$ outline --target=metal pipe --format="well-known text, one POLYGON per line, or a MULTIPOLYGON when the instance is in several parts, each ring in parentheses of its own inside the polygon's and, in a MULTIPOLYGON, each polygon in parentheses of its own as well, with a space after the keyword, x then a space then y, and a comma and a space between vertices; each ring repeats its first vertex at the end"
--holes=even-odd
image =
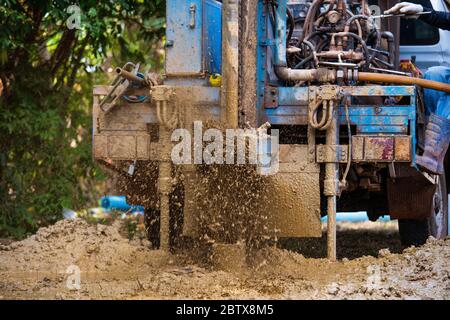
MULTIPOLYGON (((339 192, 339 163, 326 163, 325 168, 324 195, 327 196, 327 213, 328 217, 327 232, 327 251, 328 259, 332 261, 336 261, 336 197, 339 192)), ((339 145, 338 109, 339 108, 334 108, 332 114, 332 118, 326 134, 326 142, 327 146, 335 146, 339 145)), ((332 108, 334 102, 330 100, 330 107, 332 108)))
POLYGON ((394 36, 391 32, 385 31, 381 33, 381 38, 382 38, 386 39, 388 47, 388 56, 389 62, 391 65, 395 65, 395 46, 394 42, 395 42, 394 36))
MULTIPOLYGON (((170 251, 170 198, 169 198, 172 187, 172 183, 171 150, 172 145, 171 140, 171 132, 165 125, 161 124, 159 127, 160 149, 161 160, 159 163, 159 172, 158 183, 160 199, 160 249, 166 251, 170 251)), ((165 110, 167 107, 167 101, 157 101, 157 104, 165 110)))
POLYGON ((368 19, 368 17, 363 15, 352 15, 347 21, 345 24, 344 31, 345 32, 350 32, 350 28, 352 23, 355 21, 357 25, 358 30, 358 34, 361 38, 362 36, 362 29, 361 25, 358 20, 361 19, 369 20, 368 19))
POLYGON ((361 81, 373 82, 384 83, 391 83, 405 85, 417 85, 426 88, 445 92, 450 94, 450 84, 418 78, 387 74, 376 73, 364 72, 360 72, 358 75, 358 80, 361 81))
MULTIPOLYGON (((336 196, 328 196, 327 199, 327 254, 329 261, 336 261, 337 257, 336 248, 336 196)), ((327 164, 328 167, 334 164, 327 164)))
POLYGON ((319 17, 321 17, 325 16, 333 10, 335 5, 336 0, 330 0, 328 4, 328 8, 325 12, 321 13, 320 13, 319 17))
MULTIPOLYGON (((160 212, 160 249, 165 251, 169 251, 170 247, 169 238, 169 234, 170 204, 169 197, 171 186, 171 166, 170 162, 164 161, 159 162, 159 172, 160 212)), ((166 129, 163 130, 166 131, 166 129)))
POLYGON ((312 69, 293 69, 281 66, 276 66, 274 70, 277 77, 283 80, 288 81, 317 81, 321 83, 334 83, 336 80, 336 70, 324 68, 312 69))
POLYGON ((282 66, 276 66, 275 68, 275 72, 278 77, 283 80, 288 81, 311 81, 316 80, 317 76, 317 69, 293 69, 282 66))
MULTIPOLYGON (((332 34, 331 43, 334 44, 335 42, 335 37, 343 37, 350 36, 357 40, 361 45, 365 54, 365 55, 368 59, 370 56, 368 48, 366 42, 358 35, 354 33, 350 32, 338 32, 340 33, 336 33, 332 34)), ((369 61, 366 61, 366 65, 368 68, 369 61)))
MULTIPOLYGON (((239 118, 238 114, 239 94, 238 86, 239 78, 238 72, 239 68, 239 58, 238 54, 239 40, 238 1, 232 0, 224 0, 222 4, 223 19, 222 28, 222 95, 221 99, 222 121, 228 125, 228 128, 234 128, 238 127, 238 122, 239 118)), ((286 54, 286 47, 284 47, 284 54, 286 54)), ((284 16, 286 18, 286 12, 284 16)))
POLYGON ((289 44, 293 34, 295 27, 295 20, 293 14, 290 9, 286 7, 286 10, 289 21, 290 26, 289 31, 287 38, 287 43, 289 44))
POLYGON ((126 70, 119 67, 118 66, 115 70, 117 75, 122 77, 128 80, 133 82, 137 82, 141 84, 141 85, 145 85, 145 80, 130 72, 126 70))
POLYGON ((362 15, 366 15, 366 0, 361 0, 361 9, 362 15))

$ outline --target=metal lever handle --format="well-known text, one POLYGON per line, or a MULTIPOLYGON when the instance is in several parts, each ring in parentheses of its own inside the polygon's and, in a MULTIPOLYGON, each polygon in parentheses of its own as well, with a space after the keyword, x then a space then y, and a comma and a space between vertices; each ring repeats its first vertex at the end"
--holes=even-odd
POLYGON ((196 25, 196 17, 195 19, 196 11, 196 6, 195 4, 191 4, 190 7, 189 12, 190 10, 190 16, 189 27, 192 29, 194 29, 196 25))
POLYGON ((391 17, 405 17, 409 16, 424 15, 430 14, 433 12, 429 11, 426 11, 428 12, 421 12, 414 14, 384 14, 376 16, 371 16, 372 19, 386 18, 391 17))

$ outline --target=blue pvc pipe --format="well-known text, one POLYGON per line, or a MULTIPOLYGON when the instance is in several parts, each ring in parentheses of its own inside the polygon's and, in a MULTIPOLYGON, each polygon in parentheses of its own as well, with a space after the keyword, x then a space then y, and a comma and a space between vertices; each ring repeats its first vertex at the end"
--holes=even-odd
POLYGON ((113 210, 126 212, 131 211, 132 213, 137 212, 144 212, 144 207, 139 205, 133 206, 127 204, 126 200, 126 196, 105 196, 100 199, 101 207, 106 210, 109 211, 113 210))
POLYGON ((126 196, 105 196, 101 198, 101 205, 104 209, 109 210, 127 211, 131 209, 131 206, 127 204, 126 200, 126 196))
MULTIPOLYGON (((347 222, 362 222, 369 221, 368 217, 366 212, 362 211, 363 212, 338 212, 336 216, 336 221, 347 222)), ((382 216, 384 217, 380 217, 377 221, 383 222, 387 222, 391 220, 389 216, 382 216)), ((323 217, 322 216, 321 222, 326 222, 327 220, 327 216, 323 217)))

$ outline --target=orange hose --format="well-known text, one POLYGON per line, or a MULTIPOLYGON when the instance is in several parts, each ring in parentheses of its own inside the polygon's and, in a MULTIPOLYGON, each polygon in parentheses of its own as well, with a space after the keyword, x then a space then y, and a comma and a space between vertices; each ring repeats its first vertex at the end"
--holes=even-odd
POLYGON ((432 89, 445 92, 450 94, 450 84, 418 78, 396 75, 375 73, 361 72, 358 75, 358 80, 363 81, 383 83, 391 83, 405 85, 417 85, 425 88, 432 89))

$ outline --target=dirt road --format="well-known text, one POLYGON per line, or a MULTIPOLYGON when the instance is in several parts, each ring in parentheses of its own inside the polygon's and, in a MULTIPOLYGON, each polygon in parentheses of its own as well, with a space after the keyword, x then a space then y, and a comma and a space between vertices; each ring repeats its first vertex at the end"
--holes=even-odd
POLYGON ((423 248, 410 248, 403 251, 397 238, 395 222, 385 223, 340 224, 338 231, 339 262, 332 263, 320 258, 325 255, 325 239, 283 240, 276 247, 269 247, 254 253, 251 267, 234 271, 221 271, 194 260, 191 253, 168 255, 158 251, 149 250, 147 242, 130 242, 121 236, 115 226, 91 225, 82 220, 62 221, 50 227, 40 229, 37 234, 23 241, 0 245, 0 299, 176 299, 415 299, 450 299, 450 239, 439 241, 431 239, 423 248), (290 247, 293 251, 284 250, 279 247, 290 247))

